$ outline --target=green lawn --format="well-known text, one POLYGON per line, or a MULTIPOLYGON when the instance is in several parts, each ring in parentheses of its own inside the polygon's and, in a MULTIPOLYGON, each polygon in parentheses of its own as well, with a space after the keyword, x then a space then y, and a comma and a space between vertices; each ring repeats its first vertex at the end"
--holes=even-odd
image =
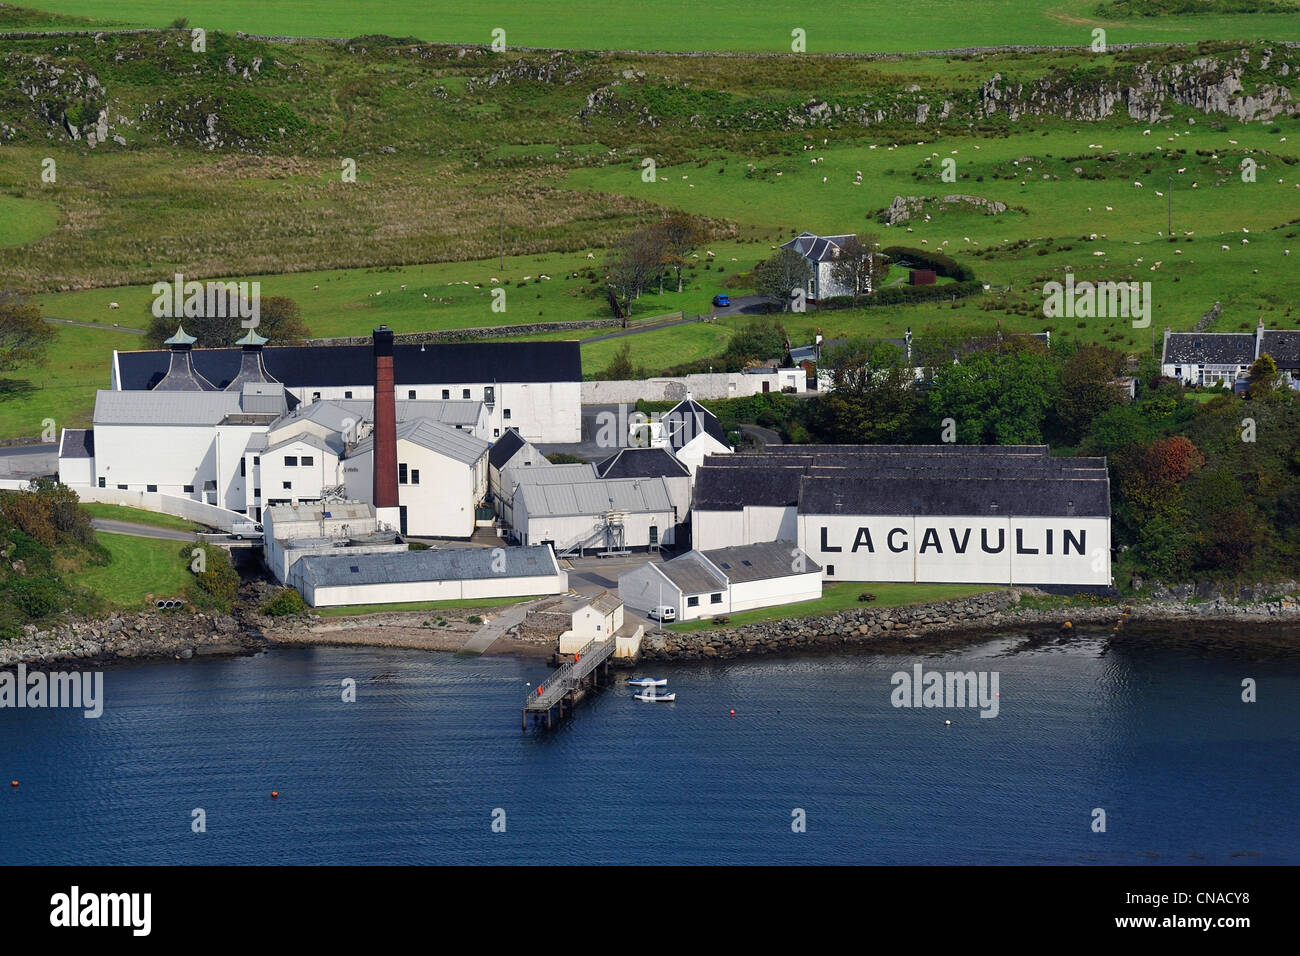
POLYGON ((179 554, 179 542, 97 532, 97 539, 111 552, 112 560, 107 566, 87 568, 77 574, 77 582, 115 606, 136 607, 142 605, 152 596, 158 599, 179 597, 191 579, 185 562, 179 554))
POLYGON ((112 349, 140 348, 140 336, 110 328, 96 329, 59 325, 57 339, 51 343, 45 366, 23 365, 12 371, 0 373, 0 437, 37 437, 45 431, 47 418, 54 421, 53 439, 57 440, 62 427, 86 427, 90 425, 95 390, 109 388, 112 349))
POLYGON ((413 611, 430 611, 490 608, 501 607, 537 600, 538 595, 503 598, 456 600, 357 605, 315 608, 310 612, 324 616, 356 616, 381 613, 413 611))
MULTIPOLYGON (((1097 20, 1095 0, 983 0, 974 11, 966 0, 918 0, 906 5, 876 0, 827 0, 812 13, 806 5, 768 0, 682 0, 664 5, 622 0, 571 0, 560 13, 545 4, 522 4, 514 0, 484 0, 470 5, 442 0, 392 0, 380 5, 363 5, 343 0, 195 0, 178 6, 174 0, 119 0, 108 6, 101 0, 30 0, 33 6, 72 15, 160 27, 184 13, 192 26, 251 33, 346 37, 377 33, 435 41, 489 45, 495 29, 504 30, 507 45, 590 49, 791 51, 793 28, 804 29, 808 52, 883 52, 1011 44, 1087 44, 1097 20)), ((1172 16, 1107 23, 1110 43, 1142 41, 1188 41, 1206 37, 1245 39, 1266 36, 1277 41, 1300 39, 1300 18, 1284 15, 1172 16)))
MULTIPOLYGON (((966 585, 836 582, 823 584, 823 596, 817 600, 770 608, 760 609, 729 615, 729 627, 768 621, 828 615, 851 609, 866 608, 884 608, 929 603, 966 597, 999 589, 989 585, 966 585), (876 594, 876 601, 868 603, 858 602, 858 596, 864 592, 876 594)), ((669 630, 686 632, 710 629, 716 627, 709 618, 670 625, 669 630)))
POLYGON ((37 240, 53 231, 58 223, 58 210, 53 204, 36 199, 0 195, 0 246, 19 246, 37 240))
POLYGON ((113 504, 91 502, 82 504, 82 508, 94 518, 109 519, 128 522, 181 531, 197 531, 202 529, 201 525, 174 516, 113 504))

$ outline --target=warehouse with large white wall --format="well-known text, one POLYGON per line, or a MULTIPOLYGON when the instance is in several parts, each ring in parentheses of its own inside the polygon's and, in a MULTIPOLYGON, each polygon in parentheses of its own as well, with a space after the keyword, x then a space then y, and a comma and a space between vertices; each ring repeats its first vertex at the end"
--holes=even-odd
POLYGON ((692 521, 695 547, 711 549, 790 537, 825 570, 825 580, 1108 586, 1111 582, 1109 478, 1104 458, 1052 458, 1045 446, 939 446, 789 446, 760 455, 735 455, 708 459, 697 473, 692 521))

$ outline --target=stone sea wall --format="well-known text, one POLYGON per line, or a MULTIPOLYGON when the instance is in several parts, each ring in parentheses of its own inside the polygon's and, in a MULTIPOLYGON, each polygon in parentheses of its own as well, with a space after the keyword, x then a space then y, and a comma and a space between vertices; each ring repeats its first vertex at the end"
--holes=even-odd
POLYGON ((1192 602, 1196 586, 1190 584, 1166 591, 1170 598, 1139 604, 1113 603, 1045 609, 1017 607, 1023 593, 1014 589, 934 604, 875 609, 866 603, 860 608, 820 617, 777 620, 734 627, 721 626, 702 631, 650 633, 642 640, 642 661, 716 659, 863 645, 888 641, 920 641, 947 634, 998 629, 1017 625, 1118 624, 1128 608, 1127 620, 1170 620, 1300 622, 1300 599, 1295 582, 1284 585, 1260 586, 1256 592, 1288 596, 1235 604, 1222 597, 1192 602))

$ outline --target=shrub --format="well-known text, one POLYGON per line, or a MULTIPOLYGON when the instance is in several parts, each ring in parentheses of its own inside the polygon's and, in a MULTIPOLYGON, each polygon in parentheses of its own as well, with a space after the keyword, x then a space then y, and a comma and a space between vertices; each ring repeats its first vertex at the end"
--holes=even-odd
POLYGON ((712 623, 719 625, 725 625, 729 623, 729 617, 725 616, 716 616, 712 619, 712 623))
POLYGON ((483 623, 482 618, 478 615, 469 615, 466 619, 467 623, 472 624, 479 625, 483 623))
POLYGON ((261 606, 262 613, 275 617, 289 616, 302 613, 307 609, 307 605, 296 588, 284 588, 261 606))
POLYGON ((874 602, 877 596, 872 593, 864 592, 858 596, 858 602, 874 602))

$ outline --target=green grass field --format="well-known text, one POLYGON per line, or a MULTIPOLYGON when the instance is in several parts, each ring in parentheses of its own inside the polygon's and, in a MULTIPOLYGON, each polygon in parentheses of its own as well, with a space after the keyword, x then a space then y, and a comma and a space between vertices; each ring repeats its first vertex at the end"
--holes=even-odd
POLYGON ((119 505, 89 502, 80 506, 94 518, 108 519, 134 523, 181 531, 201 531, 201 526, 174 516, 119 505))
POLYGON ((537 596, 509 597, 510 598, 406 602, 387 604, 352 605, 311 609, 313 613, 328 617, 343 616, 357 616, 370 614, 415 611, 463 610, 468 609, 484 609, 508 606, 534 600, 537 596))
POLYGON ((0 196, 0 246, 19 246, 34 242, 54 231, 58 223, 57 209, 52 204, 35 199, 18 198, 10 196, 0 196))
POLYGON ((112 560, 108 565, 88 568, 78 573, 77 582, 115 606, 127 608, 142 606, 151 596, 161 599, 179 597, 191 577, 178 553, 178 542, 98 532, 97 539, 111 552, 112 560))
POLYGON ((681 0, 660 5, 628 0, 572 0, 560 14, 543 4, 522 4, 514 0, 486 0, 468 5, 438 0, 392 0, 379 6, 325 0, 198 0, 179 5, 172 0, 119 0, 108 7, 100 0, 32 0, 39 8, 86 18, 161 27, 184 13, 192 26, 273 35, 349 37, 377 33, 428 40, 488 45, 496 29, 504 30, 507 45, 578 49, 701 50, 791 52, 792 29, 803 28, 808 52, 885 52, 1019 44, 1079 45, 1089 42, 1093 26, 1107 26, 1111 43, 1192 40, 1204 37, 1248 39, 1266 36, 1277 41, 1300 39, 1300 22, 1290 15, 1178 16, 1108 22, 1097 18, 1095 0, 987 0, 974 12, 964 0, 917 0, 905 6, 880 0, 826 0, 813 13, 805 5, 771 0, 681 0))
MULTIPOLYGON (((727 626, 737 626, 767 621, 827 615, 851 609, 893 607, 919 604, 963 598, 997 589, 989 586, 967 585, 876 583, 841 582, 823 584, 823 597, 817 600, 732 614, 727 626), (876 601, 868 603, 858 602, 858 596, 864 592, 876 594, 876 601)), ((711 617, 699 620, 669 625, 669 630, 687 632, 714 628, 711 617)))
POLYGON ((96 329, 60 325, 58 337, 50 347, 45 366, 21 366, 0 379, 6 393, 0 400, 0 437, 36 437, 46 431, 46 420, 53 420, 53 440, 57 440, 59 432, 63 427, 86 427, 90 424, 95 390, 109 387, 112 349, 140 348, 140 336, 110 328, 96 329))

